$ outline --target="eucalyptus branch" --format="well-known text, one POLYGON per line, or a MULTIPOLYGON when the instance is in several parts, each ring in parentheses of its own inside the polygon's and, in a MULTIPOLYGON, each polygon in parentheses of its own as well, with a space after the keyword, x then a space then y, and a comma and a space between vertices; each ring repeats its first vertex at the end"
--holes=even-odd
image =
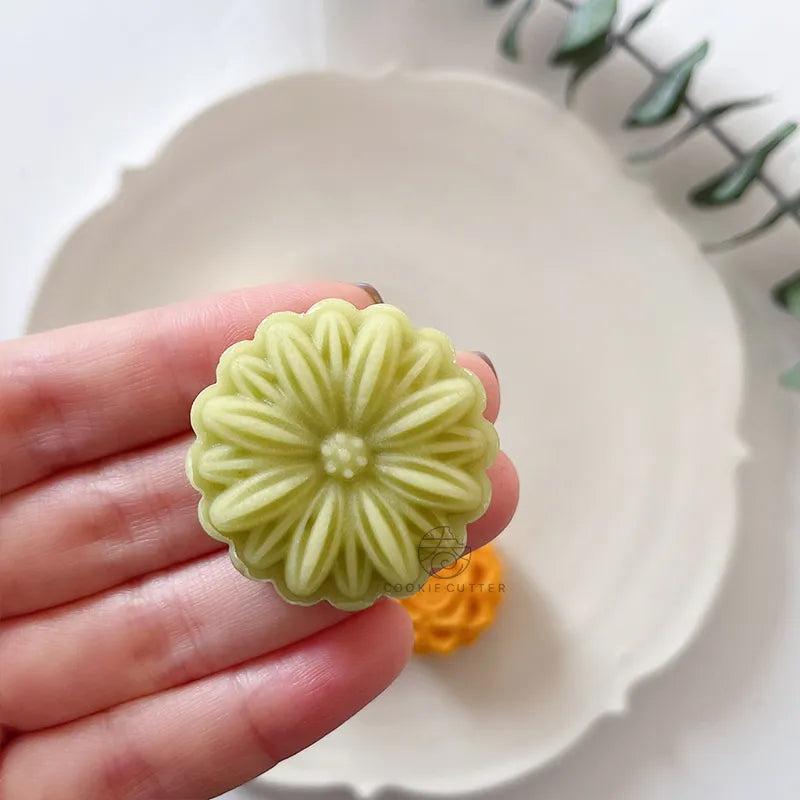
MULTIPOLYGON (((685 94, 680 100, 681 107, 689 114, 694 122, 698 123, 698 128, 704 129, 716 139, 731 155, 740 166, 748 156, 747 152, 741 147, 714 121, 703 107, 685 94)), ((610 34, 611 43, 623 50, 646 70, 656 79, 665 77, 665 73, 661 68, 630 40, 627 32, 623 31, 610 34)), ((786 209, 785 216, 790 216, 800 225, 800 207, 782 190, 780 186, 761 170, 754 179, 772 196, 779 208, 786 209)), ((572 12, 580 5, 574 0, 552 0, 558 5, 572 12)))

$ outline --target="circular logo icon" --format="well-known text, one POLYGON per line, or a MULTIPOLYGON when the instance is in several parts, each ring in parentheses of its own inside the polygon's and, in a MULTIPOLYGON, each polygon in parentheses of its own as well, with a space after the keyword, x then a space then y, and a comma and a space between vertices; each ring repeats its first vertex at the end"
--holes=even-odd
POLYGON ((458 539, 446 525, 429 530, 421 539, 418 548, 418 555, 420 563, 430 576, 442 579, 451 579, 462 573, 470 563, 471 549, 458 539))

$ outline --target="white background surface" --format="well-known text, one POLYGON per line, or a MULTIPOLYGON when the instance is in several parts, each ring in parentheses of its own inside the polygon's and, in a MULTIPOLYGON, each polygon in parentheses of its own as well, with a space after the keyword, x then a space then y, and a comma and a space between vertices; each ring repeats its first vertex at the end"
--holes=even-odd
MULTIPOLYGON (((430 0, 426 3, 357 1, 316 2, 249 0, 142 0, 105 4, 84 0, 5 0, 0 38, 0 94, 3 121, 0 130, 0 338, 19 334, 38 279, 58 242, 80 218, 112 194, 121 168, 143 164, 179 124, 209 103, 278 72, 333 64, 351 67, 407 63, 419 66, 493 66, 493 38, 504 13, 484 10, 481 0, 430 0), (453 37, 454 25, 466 14, 464 37, 453 37), (446 46, 437 36, 450 32, 446 46), (471 47, 482 38, 487 47, 471 47)), ((764 390, 750 398, 745 435, 776 443, 748 467, 741 540, 729 580, 702 636, 676 664, 634 692, 628 716, 602 722, 567 756, 525 784, 496 796, 549 800, 776 799, 800 797, 800 688, 800 512, 792 488, 793 450, 799 447, 797 398, 764 390), (762 457, 784 463, 783 473, 758 471, 762 457)), ((763 118, 775 123, 800 111, 797 53, 800 8, 788 0, 671 0, 640 39, 655 52, 675 53, 710 34, 715 52, 697 90, 718 98, 773 91, 777 100, 763 118)), ((750 357, 755 381, 766 381, 800 352, 800 332, 765 303, 765 288, 800 265, 800 233, 782 230, 772 248, 746 250, 729 267, 740 279, 732 291, 751 321, 750 357)), ((788 153, 778 164, 782 178, 798 174, 797 158, 788 153)))

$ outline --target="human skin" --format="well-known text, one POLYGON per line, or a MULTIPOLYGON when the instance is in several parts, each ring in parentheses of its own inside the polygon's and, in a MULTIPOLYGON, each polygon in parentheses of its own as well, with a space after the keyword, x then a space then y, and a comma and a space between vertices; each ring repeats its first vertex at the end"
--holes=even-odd
MULTIPOLYGON (((369 291, 349 283, 312 283, 257 287, 0 343, 0 799, 162 800, 212 797, 250 779, 330 732, 385 689, 401 671, 411 651, 413 637, 408 617, 398 603, 383 600, 361 613, 345 613, 324 603, 305 608, 286 604, 268 584, 247 580, 233 568, 223 545, 204 534, 197 521, 197 496, 184 475, 184 456, 192 440, 188 412, 196 393, 212 382, 218 357, 231 343, 251 337, 262 318, 277 310, 304 311, 321 299, 338 296, 361 308, 375 301, 369 291)), ((477 548, 494 538, 511 520, 519 495, 513 463, 502 451, 490 470, 494 496, 488 512, 469 527, 469 546, 477 548)), ((486 417, 494 422, 499 411, 500 387, 490 364, 475 353, 459 352, 458 361, 481 378, 487 393, 486 417)))

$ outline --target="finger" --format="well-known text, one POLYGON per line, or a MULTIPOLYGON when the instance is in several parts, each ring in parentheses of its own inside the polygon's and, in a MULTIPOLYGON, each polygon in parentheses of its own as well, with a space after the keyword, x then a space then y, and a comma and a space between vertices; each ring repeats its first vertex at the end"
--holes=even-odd
POLYGON ((482 517, 468 526, 468 543, 471 548, 476 549, 486 544, 500 534, 509 524, 516 510, 519 498, 519 484, 518 475, 513 463, 505 453, 501 451, 488 471, 492 486, 492 500, 488 509, 482 517))
POLYGON ((374 302, 372 294, 358 286, 340 283, 316 283, 304 285, 286 284, 248 289, 39 334, 0 345, 0 495, 65 468, 150 443, 188 429, 190 405, 199 391, 214 380, 215 368, 222 351, 235 342, 250 338, 263 318, 277 310, 303 311, 324 297, 341 297, 362 308, 374 302))
POLYGON ((496 422, 500 406, 500 391, 498 377, 491 362, 485 354, 471 351, 458 351, 457 356, 458 363, 472 372, 481 380, 485 388, 487 399, 484 415, 490 422, 496 422))
POLYGON ((21 736, 9 745, 3 764, 2 782, 8 797, 46 797, 50 800, 107 800, 142 800, 210 797, 247 781, 330 732, 378 694, 396 677, 408 658, 413 637, 406 613, 397 603, 385 601, 305 641, 239 668, 47 731, 21 736))
MULTIPOLYGON (((287 644, 340 619, 343 614, 322 603, 307 609, 283 603, 269 585, 244 579, 230 564, 227 552, 222 552, 105 593, 7 623, 0 631, 0 722, 16 729, 29 730, 54 725, 218 671, 287 644)), ((516 469, 506 455, 501 452, 490 470, 494 498, 484 517, 469 526, 469 546, 477 549, 498 535, 511 520, 519 498, 516 469)))
POLYGON ((113 457, 97 464, 80 467, 18 491, 3 499, 0 520, 0 620, 44 609, 94 594, 142 575, 220 549, 224 546, 205 534, 197 519, 198 494, 189 484, 184 471, 185 454, 192 437, 185 435, 161 444, 113 457))
MULTIPOLYGON (((151 572, 207 554, 224 546, 204 533, 197 520, 197 494, 189 485, 182 468, 189 437, 181 437, 168 443, 130 453, 94 468, 80 468, 60 478, 18 491, 3 501, 3 514, 0 518, 0 619, 7 619, 74 601, 108 589, 151 572)), ((516 506, 518 491, 516 471, 502 452, 489 473, 493 483, 493 501, 485 515, 470 527, 470 538, 485 544, 506 526, 516 506)))
MULTIPOLYGON (((0 619, 51 607, 94 594, 147 573, 208 553, 223 546, 204 534, 197 520, 197 495, 184 475, 184 457, 192 437, 188 435, 78 467, 12 493, 3 500, 3 513, 0 517, 0 619)), ((457 360, 481 379, 487 394, 486 417, 493 421, 497 416, 501 394, 495 373, 477 353, 460 352, 457 360)), ((503 507, 514 498, 504 498, 503 507)))
POLYGON ((203 677, 293 643, 343 619, 346 613, 323 602, 310 607, 291 606, 279 597, 271 585, 246 579, 233 567, 225 551, 107 593, 8 623, 0 634, 0 722, 19 731, 52 726, 203 677))

